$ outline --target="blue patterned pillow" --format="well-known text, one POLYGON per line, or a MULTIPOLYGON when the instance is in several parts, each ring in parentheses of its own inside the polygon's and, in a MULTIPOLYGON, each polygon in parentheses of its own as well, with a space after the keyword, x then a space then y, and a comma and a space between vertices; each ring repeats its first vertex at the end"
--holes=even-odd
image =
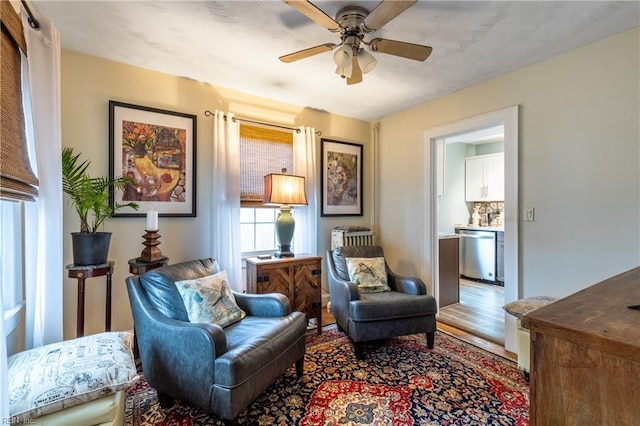
POLYGON ((183 300, 190 322, 205 323, 205 322, 212 323, 225 327, 239 321, 245 317, 246 313, 241 309, 237 305, 225 271, 221 271, 213 275, 189 280, 177 281, 175 284, 183 300))
POLYGON ((377 257, 373 258, 346 258, 350 281, 358 285, 361 292, 381 292, 390 291, 387 281, 387 277, 384 259, 383 257, 377 257))

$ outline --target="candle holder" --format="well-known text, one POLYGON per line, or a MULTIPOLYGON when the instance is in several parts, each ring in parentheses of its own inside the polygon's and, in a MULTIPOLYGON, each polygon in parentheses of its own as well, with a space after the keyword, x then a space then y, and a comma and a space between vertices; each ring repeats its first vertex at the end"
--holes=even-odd
POLYGON ((166 259, 162 254, 161 250, 157 247, 160 243, 159 241, 160 235, 157 230, 145 230, 146 233, 142 237, 146 240, 142 243, 145 247, 140 256, 135 260, 146 262, 154 262, 166 259))

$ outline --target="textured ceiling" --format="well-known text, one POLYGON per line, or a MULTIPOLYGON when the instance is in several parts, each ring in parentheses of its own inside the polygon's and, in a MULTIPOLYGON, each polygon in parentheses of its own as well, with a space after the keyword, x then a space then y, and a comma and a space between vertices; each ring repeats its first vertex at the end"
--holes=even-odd
MULTIPOLYGON (((433 53, 424 63, 373 52, 379 64, 360 84, 348 86, 336 73, 331 51, 287 65, 279 61, 279 56, 319 44, 340 42, 338 36, 319 26, 281 1, 45 1, 30 1, 38 13, 53 21, 60 32, 64 48, 137 66, 197 80, 255 95, 369 121, 384 117, 640 25, 640 1, 420 1, 366 39, 378 37, 433 46, 433 53)), ((330 16, 347 4, 373 9, 378 1, 318 1, 312 2, 330 16)))

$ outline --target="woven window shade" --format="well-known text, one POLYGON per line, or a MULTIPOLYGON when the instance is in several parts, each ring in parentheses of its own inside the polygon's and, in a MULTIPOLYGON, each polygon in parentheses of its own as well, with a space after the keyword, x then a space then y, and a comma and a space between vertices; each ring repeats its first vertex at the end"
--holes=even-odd
POLYGON ((23 35, 21 21, 17 14, 8 1, 1 1, 0 14, 1 24, 0 69, 0 198, 19 200, 29 200, 33 201, 38 194, 37 186, 38 180, 32 170, 28 155, 22 99, 21 76, 21 49, 26 55, 26 45, 23 35))
POLYGON ((283 168, 287 169, 288 173, 292 173, 293 163, 293 133, 289 132, 260 127, 240 124, 240 190, 241 206, 246 207, 262 206, 262 202, 264 190, 264 176, 273 173, 281 173, 283 168))

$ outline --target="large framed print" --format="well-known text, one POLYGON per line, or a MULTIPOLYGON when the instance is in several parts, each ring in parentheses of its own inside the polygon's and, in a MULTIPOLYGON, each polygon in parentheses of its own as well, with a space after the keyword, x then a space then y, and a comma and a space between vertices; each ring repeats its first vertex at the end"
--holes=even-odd
POLYGON ((363 145, 321 138, 322 152, 321 162, 322 174, 321 192, 322 204, 321 216, 363 216, 363 174, 362 169, 363 145))
POLYGON ((132 182, 123 190, 115 190, 110 197, 111 207, 117 203, 136 202, 139 206, 139 210, 125 208, 118 210, 114 217, 144 216, 146 211, 157 211, 159 216, 172 217, 196 217, 196 129, 197 117, 193 115, 113 101, 109 101, 109 139, 110 143, 109 166, 110 177, 122 176, 131 178, 132 182))

